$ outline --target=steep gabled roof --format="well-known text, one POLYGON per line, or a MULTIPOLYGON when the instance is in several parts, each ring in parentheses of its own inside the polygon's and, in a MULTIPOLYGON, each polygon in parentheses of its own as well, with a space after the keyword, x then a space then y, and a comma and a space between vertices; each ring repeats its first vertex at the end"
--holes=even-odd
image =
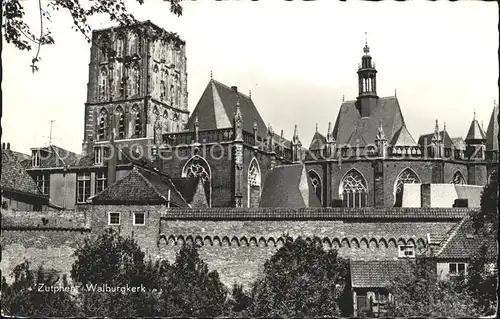
POLYGON ((356 129, 351 135, 347 142, 348 145, 353 146, 358 146, 362 147, 367 145, 366 141, 365 140, 357 129, 356 129))
POLYGON ((474 118, 470 126, 467 134, 465 140, 484 140, 486 139, 486 135, 482 128, 481 127, 478 121, 474 118))
POLYGON ((200 178, 196 177, 192 177, 192 178, 187 177, 185 178, 173 178, 171 179, 174 184, 179 192, 182 194, 187 203, 191 203, 197 190, 198 186, 198 185, 201 181, 200 178))
POLYGON ((313 137, 309 147, 309 150, 321 150, 326 144, 326 137, 322 135, 322 134, 316 131, 313 137))
MULTIPOLYGON (((468 259, 480 248, 483 243, 480 238, 476 235, 472 220, 468 217, 466 217, 455 227, 449 231, 447 236, 441 244, 439 251, 435 255, 436 258, 449 259, 468 259)), ((496 242, 492 242, 488 245, 496 250, 496 242)))
POLYGON ((490 120, 488 126, 486 136, 486 150, 491 151, 498 150, 498 143, 499 125, 498 120, 499 110, 499 106, 495 106, 492 112, 490 120))
POLYGON ((41 197, 45 197, 40 190, 31 176, 27 173, 20 160, 17 153, 16 155, 11 151, 2 149, 1 185, 2 190, 9 190, 14 192, 37 196, 41 197))
POLYGON ((390 143, 391 146, 416 146, 417 144, 411 135, 406 127, 406 125, 403 125, 394 135, 394 136, 390 143))
POLYGON ((333 132, 333 136, 336 140, 338 144, 347 144, 353 133, 357 129, 365 142, 369 144, 373 144, 376 136, 380 121, 382 121, 383 129, 385 133, 387 140, 392 140, 393 136, 401 127, 404 123, 404 119, 396 96, 392 96, 377 99, 377 105, 373 109, 369 117, 362 117, 356 106, 356 101, 347 101, 342 104, 336 120, 333 132))
MULTIPOLYGON (((442 141, 445 148, 452 148, 454 147, 454 143, 450 136, 449 136, 448 132, 443 130, 438 133, 442 141)), ((430 133, 428 134, 420 135, 419 139, 418 140, 418 145, 423 146, 429 146, 432 144, 432 140, 434 135, 434 133, 430 133)))
POLYGON ((390 284, 391 280, 400 275, 405 267, 408 267, 407 260, 400 261, 398 260, 377 260, 373 261, 353 260, 351 262, 351 283, 353 288, 382 288, 386 287, 390 284))
POLYGON ((206 130, 228 128, 232 127, 236 105, 239 96, 240 109, 243 116, 243 130, 252 134, 254 119, 257 123, 259 136, 266 136, 267 130, 267 126, 258 111, 251 98, 246 95, 239 92, 236 94, 233 89, 213 79, 209 81, 206 88, 191 115, 186 125, 186 129, 194 130, 195 117, 198 118, 200 130, 206 130))
POLYGON ((93 204, 166 204, 170 193, 171 206, 184 207, 189 207, 186 201, 180 193, 175 187, 169 177, 160 173, 139 167, 135 166, 126 176, 108 187, 101 192, 90 198, 93 204))
POLYGON ((306 172, 305 164, 295 164, 293 165, 278 166, 268 172, 265 181, 261 196, 260 207, 322 207, 319 199, 315 193, 310 180, 306 172))

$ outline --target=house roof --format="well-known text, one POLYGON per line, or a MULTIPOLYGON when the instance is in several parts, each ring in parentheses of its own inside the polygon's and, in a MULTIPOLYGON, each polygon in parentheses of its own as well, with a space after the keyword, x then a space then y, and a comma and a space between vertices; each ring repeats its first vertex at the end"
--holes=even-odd
POLYGON ((261 207, 322 207, 319 199, 315 193, 310 180, 306 172, 306 168, 304 164, 295 164, 293 165, 277 166, 267 173, 262 193, 260 204, 261 207))
MULTIPOLYGON (((436 258, 447 259, 468 259, 480 248, 483 243, 475 232, 472 219, 465 217, 457 226, 450 230, 445 238, 441 243, 439 251, 435 255, 436 258)), ((496 250, 496 242, 492 242, 488 244, 496 250)))
MULTIPOLYGON (((443 142, 443 146, 446 148, 452 148, 455 146, 453 141, 449 135, 447 131, 441 130, 443 131, 438 132, 438 133, 440 137, 443 142)), ((418 140, 418 145, 423 146, 430 146, 432 142, 433 136, 434 138, 434 133, 430 133, 428 134, 420 135, 419 139, 418 140)))
POLYGON ((490 151, 499 150, 498 146, 499 124, 499 118, 498 120, 499 112, 499 107, 498 105, 493 108, 493 109, 490 120, 488 126, 486 136, 486 150, 490 151))
POLYGON ((338 144, 347 144, 354 131, 358 130, 359 134, 367 144, 374 144, 379 124, 382 121, 383 130, 388 140, 392 140, 393 136, 401 127, 404 123, 404 119, 396 96, 390 97, 383 97, 378 99, 376 107, 372 109, 372 112, 369 117, 362 117, 356 106, 357 101, 345 101, 341 106, 334 126, 333 135, 338 144))
POLYGON ((417 144, 411 135, 406 127, 406 125, 404 125, 394 134, 393 138, 390 143, 391 146, 416 146, 417 144))
POLYGON ((317 131, 316 131, 313 137, 309 147, 309 150, 321 150, 326 144, 326 137, 317 131))
POLYGON ((18 155, 9 150, 2 149, 1 185, 2 189, 41 197, 45 197, 37 186, 34 180, 27 172, 19 159, 18 155))
POLYGON ((239 91, 237 95, 233 89, 213 79, 209 81, 206 88, 191 115, 186 125, 186 129, 194 130, 195 117, 198 117, 199 127, 200 130, 206 130, 228 128, 233 127, 233 121, 236 108, 236 103, 239 97, 240 108, 243 118, 243 130, 253 134, 253 125, 255 120, 258 127, 258 135, 262 137, 266 136, 267 130, 267 126, 258 111, 251 98, 239 91))
POLYGON ((143 168, 135 166, 124 178, 119 180, 91 198, 93 204, 141 203, 146 204, 153 204, 162 203, 166 204, 170 193, 170 198, 171 204, 180 207, 189 207, 186 201, 174 185, 169 177, 160 173, 143 168))
POLYGON ((379 287, 381 288, 386 287, 390 284, 391 280, 400 275, 405 266, 408 261, 388 260, 369 261, 355 260, 351 260, 351 283, 353 288, 370 288, 379 287))
POLYGON ((474 118, 470 126, 467 134, 465 140, 484 140, 486 139, 486 135, 484 131, 481 127, 478 121, 474 118))
POLYGON ((198 186, 198 185, 201 181, 199 177, 195 177, 191 178, 173 178, 171 179, 177 189, 183 196, 187 203, 191 203, 193 200, 194 196, 196 193, 198 186))
MULTIPOLYGON (((47 147, 43 147, 39 149, 46 152, 46 154, 41 155, 40 166, 35 168, 44 168, 67 167, 71 167, 78 166, 80 160, 82 156, 80 155, 55 145, 50 145, 47 147)), ((31 161, 29 168, 32 168, 31 161)))

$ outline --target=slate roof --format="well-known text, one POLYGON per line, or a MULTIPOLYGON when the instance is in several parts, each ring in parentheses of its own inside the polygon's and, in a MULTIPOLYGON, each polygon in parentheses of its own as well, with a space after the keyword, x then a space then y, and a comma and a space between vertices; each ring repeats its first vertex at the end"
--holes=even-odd
POLYGON ((169 211, 168 217, 172 219, 203 220, 269 220, 379 220, 418 220, 420 221, 449 220, 457 222, 475 210, 470 208, 399 208, 393 207, 375 208, 371 207, 361 208, 327 207, 329 208, 317 207, 306 208, 302 207, 258 208, 214 208, 192 209, 187 210, 179 209, 174 209, 169 211))
POLYGON ((306 168, 304 164, 296 164, 292 165, 277 166, 267 173, 260 201, 260 207, 322 207, 319 199, 315 193, 310 180, 306 172, 306 168))
POLYGON ((123 178, 111 185, 101 192, 90 198, 93 204, 159 204, 157 203, 167 204, 169 189, 171 204, 180 207, 189 207, 186 201, 176 188, 169 177, 157 172, 142 168, 136 166, 123 178))
MULTIPOLYGON (((186 129, 193 130, 196 116, 198 117, 199 125, 199 130, 207 130, 233 127, 234 114, 236 109, 237 95, 231 88, 213 79, 209 81, 206 88, 191 115, 186 125, 186 129)), ((267 126, 250 97, 238 91, 240 108, 243 118, 243 130, 253 134, 253 127, 254 119, 257 123, 259 136, 266 136, 267 132, 267 126)))
MULTIPOLYGON (((472 220, 466 216, 454 229, 450 230, 446 239, 442 242, 439 250, 435 256, 436 258, 447 259, 467 259, 480 248, 482 243, 475 233, 472 220)), ((497 242, 492 242, 488 245, 496 250, 497 242)))
POLYGON ((43 197, 45 197, 37 186, 34 180, 27 172, 19 160, 18 155, 9 150, 2 149, 1 185, 2 189, 8 190, 21 193, 43 197))
MULTIPOLYGON (((442 130, 438 133, 442 141, 445 148, 452 148, 454 147, 454 143, 447 131, 442 130)), ((434 134, 435 133, 430 133, 428 134, 420 135, 419 139, 418 140, 418 144, 421 146, 428 146, 432 145, 432 141, 434 134)))
POLYGON ((200 183, 200 179, 196 177, 192 177, 194 178, 173 178, 171 179, 174 184, 176 188, 183 196, 187 203, 191 203, 197 190, 198 184, 200 183))
POLYGON ((499 105, 495 106, 492 112, 490 120, 488 126, 486 136, 486 150, 491 151, 500 149, 498 147, 499 121, 498 117, 499 113, 499 105))
POLYGON ((474 118, 470 126, 467 134, 465 140, 484 140, 486 139, 486 135, 484 131, 481 127, 478 121, 474 118))
POLYGON ((372 109, 369 117, 362 117, 356 106, 356 101, 346 101, 341 106, 336 120, 333 132, 333 136, 336 140, 338 144, 347 144, 353 133, 357 129, 360 135, 367 144, 374 144, 380 121, 382 121, 383 129, 387 139, 391 141, 394 135, 401 127, 404 123, 404 120, 397 97, 392 96, 390 97, 383 97, 378 99, 376 107, 372 109))
POLYGON ((381 288, 386 287, 390 284, 391 280, 398 276, 407 265, 408 261, 406 260, 398 261, 400 260, 387 260, 371 261, 351 260, 351 283, 353 288, 372 288, 379 287, 381 288))
POLYGON ((320 133, 316 131, 313 137, 309 147, 309 150, 321 150, 326 144, 326 137, 320 133))
POLYGON ((392 140, 390 141, 390 145, 393 146, 416 146, 417 144, 411 135, 406 127, 406 125, 403 125, 394 135, 392 140))

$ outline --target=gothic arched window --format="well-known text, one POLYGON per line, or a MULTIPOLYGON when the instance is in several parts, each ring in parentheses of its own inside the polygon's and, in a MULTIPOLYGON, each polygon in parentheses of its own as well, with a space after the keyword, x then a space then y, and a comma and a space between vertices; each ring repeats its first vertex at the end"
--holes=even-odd
POLYGON ((133 109, 132 107, 132 112, 134 116, 134 119, 135 137, 142 137, 142 121, 140 112, 139 108, 137 104, 134 104, 133 109))
POLYGON ((118 57, 122 57, 123 53, 124 41, 124 35, 121 31, 120 33, 118 33, 116 38, 115 47, 116 56, 118 57))
POLYGON ((319 176, 315 171, 311 170, 308 173, 308 175, 311 181, 311 183, 315 193, 318 197, 318 198, 322 203, 322 187, 321 180, 319 176))
POLYGON ((210 207, 211 205, 211 171, 210 167, 206 161, 206 160, 201 157, 197 155, 188 160, 188 161, 185 165, 182 172, 182 177, 195 177, 200 178, 204 186, 207 199, 210 207))
POLYGON ((125 138, 125 113, 122 107, 120 106, 119 105, 116 109, 116 114, 118 118, 118 138, 121 139, 125 138))
POLYGON ((247 184, 248 192, 248 207, 258 207, 260 199, 261 191, 261 175, 259 166, 257 161, 254 157, 250 164, 248 171, 248 186, 247 184))
POLYGON ((107 134, 107 128, 108 114, 106 109, 104 107, 100 112, 98 119, 98 140, 103 140, 106 138, 107 134))
POLYGON ((395 197, 395 202, 394 206, 397 207, 402 207, 402 203, 404 187, 404 184, 421 183, 419 178, 414 171, 409 168, 406 168, 401 172, 396 180, 395 185, 394 195, 395 197))
POLYGON ((105 62, 108 60, 108 56, 110 45, 110 40, 108 35, 107 34, 103 34, 100 38, 98 44, 99 42, 98 48, 99 46, 99 61, 101 62, 105 62))
POLYGON ((139 53, 139 35, 134 31, 130 32, 130 33, 128 45, 128 54, 129 56, 133 56, 139 53))
POLYGON ((464 177, 460 171, 457 171, 453 176, 452 183, 455 184, 466 184, 465 178, 464 177))
POLYGON ((106 67, 102 67, 100 70, 99 75, 99 99, 100 101, 104 101, 106 100, 107 86, 107 82, 108 72, 106 67))
POLYGON ((341 183, 340 191, 341 191, 343 202, 345 207, 365 207, 367 204, 367 183, 364 177, 356 170, 352 169, 345 175, 341 183))

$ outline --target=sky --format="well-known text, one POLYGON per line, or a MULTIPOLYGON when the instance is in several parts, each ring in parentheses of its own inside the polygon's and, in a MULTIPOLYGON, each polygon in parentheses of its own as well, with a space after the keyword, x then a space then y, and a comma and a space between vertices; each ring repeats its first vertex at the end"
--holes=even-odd
MULTIPOLYGON (((477 119, 487 127, 495 100, 498 101, 498 8, 496 2, 471 1, 451 2, 413 1, 409 2, 325 1, 285 1, 281 0, 249 1, 182 1, 184 12, 180 18, 170 13, 168 3, 158 0, 148 0, 141 6, 134 0, 125 0, 130 12, 139 20, 149 20, 169 31, 176 32, 186 41, 189 102, 189 111, 193 110, 213 73, 213 78, 229 86, 238 86, 240 92, 252 91, 252 98, 263 118, 278 134, 283 128, 285 137, 292 138, 294 124, 298 125, 299 135, 304 146, 308 146, 317 125, 321 133, 326 134, 328 122, 334 123, 344 95, 347 101, 357 97, 357 66, 360 62, 365 42, 365 32, 377 70, 377 89, 379 97, 397 95, 408 129, 416 141, 421 134, 432 133, 436 118, 442 128, 444 121, 451 137, 465 137, 475 111, 477 119)), ((3 42, 2 107, 2 142, 10 142, 13 150, 29 153, 31 147, 45 146, 48 142, 51 120, 53 120, 53 144, 80 153, 84 126, 84 107, 90 57, 90 46, 82 35, 71 29, 71 19, 66 12, 52 13, 51 28, 56 44, 42 47, 38 73, 33 74, 29 66, 35 52, 22 52, 3 42)), ((38 32, 37 1, 23 1, 29 24, 38 32)), ((91 19, 92 28, 103 28, 112 26, 108 18, 102 16, 91 19)))

